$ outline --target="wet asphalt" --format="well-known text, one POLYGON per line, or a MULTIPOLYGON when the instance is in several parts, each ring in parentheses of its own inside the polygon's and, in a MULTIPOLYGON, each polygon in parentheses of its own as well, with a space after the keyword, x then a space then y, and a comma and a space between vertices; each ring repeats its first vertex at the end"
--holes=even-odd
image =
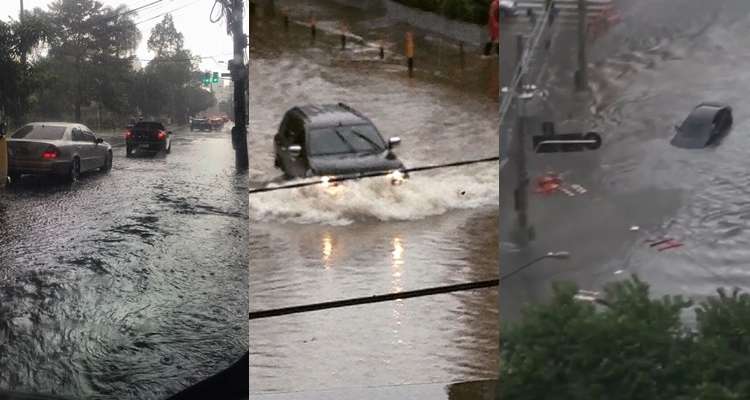
POLYGON ((0 194, 0 389, 61 394, 75 398, 162 399, 230 365, 247 350, 247 173, 236 172, 228 126, 223 132, 201 133, 175 127, 171 154, 144 155, 126 159, 121 132, 99 134, 114 147, 113 169, 108 173, 95 172, 83 175, 79 181, 70 185, 49 178, 27 177, 0 194))

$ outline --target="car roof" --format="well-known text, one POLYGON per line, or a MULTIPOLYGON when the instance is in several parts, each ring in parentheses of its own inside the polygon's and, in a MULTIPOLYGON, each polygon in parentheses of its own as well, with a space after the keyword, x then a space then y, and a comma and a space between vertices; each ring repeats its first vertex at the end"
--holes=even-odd
POLYGON ((715 102, 703 102, 696 106, 696 108, 719 108, 719 109, 728 107, 728 105, 723 103, 715 102))
POLYGON ((67 128, 82 126, 86 126, 79 123, 61 122, 31 122, 26 124, 27 125, 46 125, 63 126, 67 128))
POLYGON ((371 124, 370 120, 360 113, 352 108, 342 103, 337 104, 326 104, 316 105, 310 104, 296 107, 292 109, 298 111, 306 121, 306 125, 311 128, 320 127, 326 127, 342 125, 371 124))

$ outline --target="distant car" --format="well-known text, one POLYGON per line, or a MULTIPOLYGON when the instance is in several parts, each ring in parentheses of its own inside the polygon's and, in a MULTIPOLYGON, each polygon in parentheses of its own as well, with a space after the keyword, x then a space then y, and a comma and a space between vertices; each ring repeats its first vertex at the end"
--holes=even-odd
POLYGON ((213 130, 219 130, 223 129, 224 123, 224 119, 220 117, 215 117, 217 118, 210 118, 209 121, 210 125, 211 125, 213 130))
POLYGON ((126 131, 125 135, 126 145, 126 156, 129 157, 138 151, 156 152, 163 151, 166 153, 171 153, 171 140, 172 132, 167 130, 161 122, 145 121, 140 121, 126 131))
POLYGON ((733 121, 732 108, 726 104, 718 103, 707 103, 702 103, 695 107, 681 125, 675 126, 676 134, 671 141, 671 144, 677 147, 692 149, 703 148, 716 143, 726 134, 732 125, 733 121))
POLYGON ((77 181, 81 173, 94 170, 109 171, 112 166, 112 148, 108 143, 99 138, 87 127, 81 124, 58 122, 36 122, 25 125, 13 133, 8 140, 8 174, 12 182, 16 182, 23 174, 44 175, 55 175, 64 177, 69 181, 77 181))
POLYGON ((392 183, 399 185, 407 176, 399 171, 405 168, 403 164, 391 151, 401 142, 397 136, 384 140, 370 119, 343 103, 334 105, 310 105, 295 107, 287 111, 274 138, 275 166, 283 171, 287 178, 297 178, 315 176, 348 176, 371 172, 391 172, 392 183))
POLYGON ((512 17, 518 15, 518 9, 516 1, 506 0, 499 0, 500 17, 512 17))
POLYGON ((196 118, 191 121, 190 130, 193 131, 197 130, 202 131, 212 131, 213 127, 208 119, 204 118, 196 118))

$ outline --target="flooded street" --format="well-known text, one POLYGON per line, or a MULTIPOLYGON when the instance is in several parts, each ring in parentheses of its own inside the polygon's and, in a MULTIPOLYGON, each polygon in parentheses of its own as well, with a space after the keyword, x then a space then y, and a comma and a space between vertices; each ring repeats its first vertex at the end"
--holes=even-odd
MULTIPOLYGON (((318 186, 254 194, 250 198, 250 307, 253 311, 493 278, 497 277, 498 164, 488 163, 414 174, 400 187, 379 178, 348 182, 332 191, 318 186)), ((415 31, 416 55, 415 77, 409 80, 401 47, 405 26, 373 10, 350 9, 324 0, 299 4, 276 1, 277 7, 289 6, 292 22, 287 33, 279 13, 262 10, 250 24, 254 39, 251 51, 250 186, 261 187, 282 183, 281 171, 273 167, 273 137, 285 112, 295 105, 345 102, 371 119, 385 138, 399 136, 403 144, 394 151, 407 167, 498 156, 497 59, 479 59, 476 48, 466 52, 463 69, 456 44, 415 31), (347 42, 347 50, 341 50, 340 37, 329 32, 345 19, 356 37, 347 42), (316 16, 318 29, 314 44, 308 28, 293 21, 307 19, 311 12, 316 16), (379 57, 376 40, 383 40, 386 53, 383 61, 379 57)), ((284 392, 310 393, 319 390, 428 383, 441 383, 494 378, 497 373, 497 291, 489 289, 250 321, 250 392, 257 395, 284 392)))
MULTIPOLYGON (((750 147, 747 90, 750 86, 750 75, 742 66, 750 60, 745 38, 750 30, 750 3, 728 0, 714 2, 634 1, 622 8, 623 23, 593 49, 592 81, 595 89, 594 115, 585 126, 603 132, 604 146, 597 152, 532 155, 532 180, 548 169, 564 173, 566 181, 583 185, 589 193, 569 198, 561 193, 547 197, 532 192, 531 216, 537 231, 537 240, 524 251, 505 240, 501 249, 504 265, 516 265, 545 251, 569 250, 574 259, 564 264, 539 264, 501 286, 501 313, 514 320, 522 304, 547 299, 550 281, 571 279, 585 289, 598 290, 607 282, 636 274, 652 285, 654 295, 679 294, 696 299, 713 294, 718 286, 750 288, 750 270, 746 264, 750 256, 750 210, 746 156, 750 147), (718 147, 696 150, 679 149, 668 144, 678 125, 696 105, 704 101, 725 102, 734 108, 734 127, 718 147), (644 242, 648 239, 673 238, 684 246, 660 251, 644 242)), ((511 169, 500 176, 516 184, 511 169)), ((580 124, 570 123, 566 131, 582 128, 580 124)), ((511 208, 500 216, 510 222, 511 208)))
POLYGON ((0 388, 29 392, 55 393, 76 398, 103 399, 162 399, 230 365, 247 350, 247 174, 236 174, 228 127, 223 132, 193 133, 186 128, 174 131, 171 154, 126 158, 122 133, 100 135, 113 146, 114 159, 112 172, 85 174, 77 184, 63 184, 47 178, 25 177, 20 184, 0 193, 0 366, 0 388))

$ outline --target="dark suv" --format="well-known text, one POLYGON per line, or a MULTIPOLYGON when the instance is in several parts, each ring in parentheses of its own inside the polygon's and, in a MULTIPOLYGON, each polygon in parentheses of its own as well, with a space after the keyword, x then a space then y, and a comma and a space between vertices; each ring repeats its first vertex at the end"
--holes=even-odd
POLYGON ((201 131, 209 131, 209 132, 213 130, 213 126, 207 118, 196 118, 191 120, 190 129, 192 131, 198 130, 201 131))
POLYGON ((291 108, 285 115, 274 139, 275 157, 275 166, 281 169, 288 178, 297 178, 313 176, 348 176, 372 172, 392 172, 391 178, 394 184, 401 183, 406 176, 399 171, 405 168, 403 164, 393 153, 392 149, 401 142, 398 137, 393 137, 385 141, 371 121, 365 116, 343 103, 333 105, 309 105, 291 108))
POLYGON ((167 130, 160 122, 154 122, 140 121, 126 131, 125 135, 126 143, 126 156, 130 157, 137 151, 159 152, 163 150, 168 154, 171 150, 171 138, 172 132, 167 130))

